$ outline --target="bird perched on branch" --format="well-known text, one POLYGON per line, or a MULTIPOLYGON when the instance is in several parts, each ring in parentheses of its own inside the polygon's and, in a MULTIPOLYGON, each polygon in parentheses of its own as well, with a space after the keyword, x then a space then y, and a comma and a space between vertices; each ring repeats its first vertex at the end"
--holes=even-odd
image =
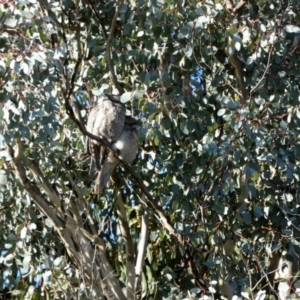
POLYGON ((106 139, 110 146, 109 148, 103 145, 99 142, 88 137, 86 140, 86 152, 83 156, 91 156, 90 177, 91 180, 95 180, 95 193, 100 193, 105 187, 114 169, 119 163, 119 161, 115 155, 114 152, 118 154, 119 157, 127 163, 131 162, 135 159, 138 146, 138 138, 137 123, 135 119, 126 115, 126 108, 120 101, 120 97, 115 95, 104 95, 100 97, 97 105, 90 111, 87 124, 87 131, 102 138, 106 139))

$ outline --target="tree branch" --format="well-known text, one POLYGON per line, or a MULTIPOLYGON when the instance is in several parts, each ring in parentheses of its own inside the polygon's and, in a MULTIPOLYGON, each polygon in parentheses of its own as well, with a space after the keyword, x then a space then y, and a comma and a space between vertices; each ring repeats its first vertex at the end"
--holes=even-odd
POLYGON ((26 175, 26 171, 20 159, 21 158, 18 158, 14 157, 14 151, 11 145, 7 144, 8 150, 10 155, 11 155, 14 165, 15 165, 18 176, 20 179, 23 186, 30 196, 35 202, 39 207, 44 214, 52 221, 53 225, 57 231, 61 230, 63 228, 63 224, 54 211, 53 207, 49 206, 50 205, 46 202, 37 185, 37 183, 29 180, 26 175))
POLYGON ((231 12, 235 13, 247 2, 244 0, 240 0, 240 1, 233 9, 233 5, 231 0, 225 0, 224 3, 225 1, 225 6, 228 11, 233 11, 231 12))
POLYGON ((112 178, 115 183, 115 193, 117 197, 117 212, 119 219, 119 223, 121 231, 123 238, 126 242, 125 244, 126 250, 126 273, 127 277, 126 288, 127 292, 126 297, 129 299, 135 300, 135 288, 136 290, 135 281, 134 258, 134 249, 127 218, 121 191, 119 187, 120 186, 118 177, 116 171, 114 171, 112 177, 112 178))
POLYGON ((26 175, 26 171, 22 164, 22 161, 27 166, 37 180, 35 184, 38 189, 39 184, 43 190, 47 195, 50 199, 51 202, 55 207, 60 214, 60 217, 63 219, 64 213, 61 207, 61 200, 47 179, 41 171, 35 159, 30 155, 28 157, 24 157, 23 152, 23 144, 20 138, 17 138, 17 144, 16 146, 17 148, 15 152, 9 144, 8 147, 9 151, 12 158, 16 166, 18 164, 21 168, 18 169, 19 175, 22 181, 22 182, 26 182, 27 178, 26 175))
POLYGON ((117 212, 120 222, 120 227, 122 235, 126 243, 125 242, 126 252, 126 264, 127 282, 126 286, 127 290, 127 299, 130 300, 134 300, 135 298, 135 279, 134 256, 134 251, 133 244, 128 223, 125 209, 121 194, 121 190, 117 187, 116 186, 117 200, 117 212))
POLYGON ((258 87, 262 81, 265 77, 265 76, 271 65, 270 62, 271 55, 273 50, 273 45, 272 43, 271 48, 269 51, 268 60, 267 65, 263 74, 261 78, 253 88, 251 89, 250 94, 250 99, 252 95, 252 94, 258 87))
POLYGON ((95 13, 96 17, 98 20, 100 25, 103 32, 103 36, 106 41, 107 41, 107 34, 103 23, 103 19, 100 15, 94 4, 92 0, 90 0, 88 1, 89 5, 94 13, 95 13))
MULTIPOLYGON (((138 249, 138 253, 136 261, 135 271, 136 275, 135 288, 137 289, 142 271, 143 270, 144 260, 145 255, 147 246, 148 244, 148 239, 149 223, 150 211, 148 207, 146 205, 144 199, 142 199, 141 198, 141 203, 144 209, 144 212, 142 216, 141 225, 141 230, 140 237, 137 249, 138 249)), ((143 198, 146 196, 143 193, 143 198)))
POLYGON ((108 38, 106 42, 106 46, 108 65, 111 74, 111 78, 113 82, 113 83, 118 90, 120 95, 124 94, 124 90, 120 85, 117 79, 114 66, 112 57, 112 53, 111 44, 113 40, 115 30, 117 18, 119 14, 121 6, 122 6, 124 0, 119 0, 119 1, 116 8, 115 14, 113 18, 111 26, 111 30, 108 38))
POLYGON ((232 11, 233 9, 233 5, 231 0, 225 0, 225 6, 228 11, 232 11))
POLYGON ((234 7, 233 12, 236 13, 241 7, 242 9, 242 6, 247 2, 244 0, 242 0, 234 7))
POLYGON ((133 177, 137 182, 143 192, 147 198, 150 204, 155 210, 158 215, 160 220, 165 228, 173 235, 176 237, 181 244, 183 243, 183 239, 181 235, 178 233, 176 231, 168 221, 166 217, 163 212, 162 207, 158 204, 157 203, 152 196, 148 191, 145 185, 142 180, 134 171, 129 165, 121 160, 120 161, 124 167, 133 177))
MULTIPOLYGON (((66 173, 72 187, 74 195, 76 193, 78 198, 81 203, 84 203, 84 199, 80 189, 75 183, 72 177, 72 175, 70 171, 68 170, 66 165, 65 164, 66 173)), ((72 212, 74 216, 76 222, 81 226, 83 225, 82 220, 80 217, 78 206, 75 202, 70 199, 70 204, 72 212)))
POLYGON ((64 213, 62 209, 62 205, 61 200, 59 196, 53 188, 40 169, 37 162, 33 159, 32 158, 29 162, 29 159, 27 159, 28 163, 27 163, 29 168, 36 178, 39 178, 41 182, 40 185, 41 187, 50 199, 51 202, 56 208, 60 213, 62 218, 63 218, 64 213))
POLYGON ((241 103, 242 105, 246 104, 247 96, 246 88, 245 85, 244 80, 242 67, 240 61, 237 56, 236 54, 230 55, 230 54, 226 48, 225 51, 225 52, 231 64, 234 67, 237 83, 238 86, 242 96, 241 99, 241 103))
MULTIPOLYGON (((89 249, 82 254, 76 251, 76 247, 72 238, 72 229, 74 228, 74 224, 78 225, 70 216, 66 216, 66 222, 64 222, 60 219, 59 219, 52 206, 49 205, 42 194, 39 188, 37 183, 29 180, 26 175, 26 170, 23 164, 20 156, 15 156, 14 151, 11 145, 7 144, 8 150, 11 156, 16 169, 18 175, 24 188, 39 208, 44 214, 52 223, 55 230, 59 236, 65 247, 69 256, 70 256, 75 264, 82 267, 82 259, 84 259, 84 267, 83 265, 84 273, 91 283, 93 278, 97 276, 96 269, 92 264, 92 260, 88 259, 92 251, 90 243, 89 244, 85 243, 86 247, 89 246, 89 249)), ((101 294, 101 289, 98 281, 95 288, 99 295, 101 294)))
POLYGON ((135 281, 135 276, 134 261, 135 255, 132 238, 131 236, 125 209, 120 188, 119 187, 119 180, 115 170, 112 175, 112 178, 115 183, 115 194, 117 198, 116 207, 117 205, 117 213, 119 217, 119 223, 121 231, 123 238, 126 242, 125 244, 126 250, 126 269, 127 281, 126 286, 127 294, 127 298, 134 300, 135 298, 135 288, 136 290, 135 281))
POLYGON ((112 269, 110 264, 107 259, 106 252, 106 247, 104 242, 100 237, 93 235, 84 229, 83 228, 79 228, 83 235, 87 237, 90 241, 96 244, 99 250, 99 256, 103 265, 101 269, 105 270, 104 271, 104 276, 105 278, 103 280, 107 281, 108 284, 118 300, 126 300, 126 298, 123 293, 121 289, 115 276, 113 275, 114 273, 113 269, 112 269))

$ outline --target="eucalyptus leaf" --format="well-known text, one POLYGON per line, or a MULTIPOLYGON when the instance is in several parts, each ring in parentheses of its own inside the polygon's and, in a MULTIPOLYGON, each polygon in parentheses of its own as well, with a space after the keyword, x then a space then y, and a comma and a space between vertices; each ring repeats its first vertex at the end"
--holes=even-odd
POLYGON ((95 96, 100 96, 102 93, 100 89, 95 88, 91 90, 91 93, 95 96))
POLYGON ((189 58, 191 57, 193 53, 193 49, 192 45, 189 44, 185 47, 184 51, 185 55, 189 58))
POLYGON ((125 92, 121 97, 120 101, 123 103, 126 103, 132 100, 133 96, 134 95, 130 92, 125 92))
POLYGON ((287 25, 286 27, 286 31, 290 33, 300 33, 300 28, 299 26, 291 25, 287 25))
POLYGON ((219 115, 217 116, 222 116, 226 113, 226 109, 220 109, 217 114, 219 115))
POLYGON ((14 18, 9 18, 5 20, 4 24, 7 26, 12 28, 16 27, 17 24, 17 20, 14 18))
POLYGON ((6 185, 7 183, 7 177, 5 173, 5 171, 1 170, 0 171, 0 185, 6 185))

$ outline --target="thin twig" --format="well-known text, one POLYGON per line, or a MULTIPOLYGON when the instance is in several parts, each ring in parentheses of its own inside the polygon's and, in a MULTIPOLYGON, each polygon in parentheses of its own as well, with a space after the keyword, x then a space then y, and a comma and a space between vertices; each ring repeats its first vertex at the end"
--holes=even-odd
POLYGON ((265 70, 261 78, 255 86, 251 89, 250 94, 250 99, 252 94, 253 93, 265 77, 266 74, 271 65, 270 63, 270 59, 272 52, 273 48, 273 44, 272 43, 271 48, 269 52, 267 66, 265 69, 265 70))
POLYGON ((251 299, 254 300, 253 291, 252 277, 251 270, 250 271, 248 261, 246 261, 243 257, 242 260, 244 264, 244 265, 246 268, 248 274, 250 289, 251 299))
POLYGON ((244 80, 244 73, 242 69, 241 63, 238 57, 235 53, 232 56, 227 49, 224 49, 225 53, 227 56, 230 63, 233 67, 235 72, 236 80, 238 86, 241 92, 242 97, 241 98, 241 104, 243 105, 246 103, 247 99, 247 93, 244 80))
POLYGON ((264 270, 260 262, 258 257, 254 255, 255 256, 253 256, 258 264, 259 267, 264 276, 265 277, 268 284, 270 288, 274 293, 275 294, 278 296, 278 295, 272 284, 269 279, 269 277, 264 270))
POLYGON ((107 35, 103 22, 103 17, 101 17, 93 2, 93 0, 89 0, 88 2, 92 10, 95 14, 95 15, 98 20, 100 25, 103 32, 103 36, 106 41, 107 41, 107 35))

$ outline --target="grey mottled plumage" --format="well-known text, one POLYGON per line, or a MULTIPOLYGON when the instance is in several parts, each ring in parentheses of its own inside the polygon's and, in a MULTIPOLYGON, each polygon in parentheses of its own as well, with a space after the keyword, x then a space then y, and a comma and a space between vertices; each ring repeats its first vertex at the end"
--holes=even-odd
MULTIPOLYGON (((117 141, 113 143, 111 148, 119 153, 119 157, 125 162, 130 163, 135 159, 138 148, 138 139, 137 122, 133 118, 127 117, 126 118, 122 133, 117 141)), ((119 160, 115 157, 112 151, 108 150, 101 166, 101 169, 97 176, 95 183, 95 193, 100 193, 105 187, 108 182, 115 167, 119 164, 119 160)))
MULTIPOLYGON (((118 152, 121 159, 128 163, 132 162, 136 156, 136 154, 138 147, 138 138, 137 123, 135 119, 125 116, 126 110, 125 106, 119 101, 120 97, 113 95, 103 95, 100 99, 97 106, 93 107, 89 115, 87 125, 87 130, 95 135, 105 138, 110 144, 112 149, 118 152)), ((91 155, 90 178, 95 181, 95 193, 99 193, 104 189, 115 167, 118 165, 119 161, 108 148, 103 146, 96 141, 87 137, 86 144, 86 151, 85 156, 91 155)))
MULTIPOLYGON (((119 101, 119 96, 111 95, 102 95, 99 100, 97 106, 92 108, 88 118, 87 126, 87 130, 95 135, 106 139, 110 143, 115 142, 120 136, 124 126, 126 109, 124 105, 119 101)), ((101 144, 94 140, 87 137, 86 146, 86 152, 91 155, 91 164, 90 175, 93 180, 95 176, 95 172, 99 172, 101 168, 101 164, 103 159, 103 155, 105 151, 105 147, 102 147, 101 144)))

